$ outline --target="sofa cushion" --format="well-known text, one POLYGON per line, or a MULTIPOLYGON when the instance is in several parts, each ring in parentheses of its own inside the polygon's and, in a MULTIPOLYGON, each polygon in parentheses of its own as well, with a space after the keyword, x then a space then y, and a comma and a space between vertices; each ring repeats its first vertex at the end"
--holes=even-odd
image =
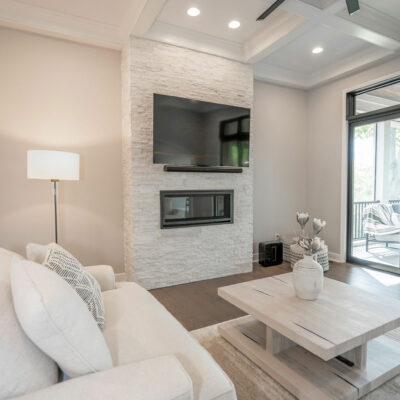
POLYGON ((24 332, 19 323, 15 312, 12 299, 10 279, 10 271, 13 258, 20 260, 24 259, 20 255, 4 249, 0 249, 0 358, 0 399, 4 399, 28 393, 57 383, 58 379, 58 369, 56 363, 41 351, 27 336, 24 332))
POLYGON ((104 371, 69 380, 45 389, 13 400, 193 400, 192 383, 187 373, 176 358, 170 355, 129 364, 104 371))
POLYGON ((74 377, 111 368, 112 364, 110 354, 102 334, 83 301, 71 286, 54 272, 37 263, 24 260, 14 260, 12 265, 11 278, 12 292, 15 310, 22 327, 31 340, 48 355, 57 362, 61 369, 70 377, 74 377))
POLYGON ((230 380, 209 354, 157 300, 147 291, 134 283, 127 282, 122 284, 118 284, 119 288, 115 290, 104 292, 103 295, 107 324, 103 332, 108 345, 115 365, 124 365, 133 362, 170 354, 174 354, 181 363, 192 379, 195 399, 208 400, 227 400, 236 398, 234 388, 230 380))

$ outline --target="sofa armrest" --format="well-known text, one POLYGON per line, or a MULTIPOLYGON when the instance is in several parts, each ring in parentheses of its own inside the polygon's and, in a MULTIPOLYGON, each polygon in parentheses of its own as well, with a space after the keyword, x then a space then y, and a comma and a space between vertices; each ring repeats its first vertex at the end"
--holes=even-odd
POLYGON ((193 400, 192 381, 175 356, 169 355, 145 360, 68 380, 38 391, 13 399, 15 400, 100 400, 193 400))
POLYGON ((98 265, 94 266, 88 266, 84 268, 96 279, 100 286, 102 292, 109 290, 115 289, 115 275, 114 271, 112 267, 107 265, 98 265))

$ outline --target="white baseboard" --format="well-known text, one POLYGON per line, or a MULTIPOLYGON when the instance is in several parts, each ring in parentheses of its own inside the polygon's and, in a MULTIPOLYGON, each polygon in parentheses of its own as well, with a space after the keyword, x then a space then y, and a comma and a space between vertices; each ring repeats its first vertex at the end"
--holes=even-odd
POLYGON ((126 281, 126 274, 124 273, 115 273, 115 276, 116 282, 121 282, 126 281))
POLYGON ((333 252, 329 252, 328 255, 330 261, 339 263, 343 263, 345 262, 345 258, 341 255, 338 253, 333 252))

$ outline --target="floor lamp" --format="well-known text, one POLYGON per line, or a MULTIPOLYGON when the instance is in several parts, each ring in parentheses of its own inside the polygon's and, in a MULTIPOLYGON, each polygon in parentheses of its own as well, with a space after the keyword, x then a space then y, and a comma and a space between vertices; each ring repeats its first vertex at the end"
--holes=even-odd
POLYGON ((79 154, 59 151, 33 150, 28 150, 27 155, 27 179, 35 179, 50 180, 53 184, 54 210, 55 232, 55 242, 58 243, 57 207, 57 183, 62 180, 66 180, 75 181, 79 180, 80 158, 79 154))

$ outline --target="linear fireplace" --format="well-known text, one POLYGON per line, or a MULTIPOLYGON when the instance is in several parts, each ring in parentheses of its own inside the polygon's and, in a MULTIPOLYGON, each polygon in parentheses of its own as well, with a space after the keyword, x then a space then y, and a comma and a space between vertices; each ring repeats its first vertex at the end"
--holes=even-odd
POLYGON ((168 228, 185 227, 216 224, 233 223, 233 218, 234 190, 223 190, 207 191, 203 190, 187 191, 177 190, 179 191, 160 191, 161 213, 161 229, 168 228))

